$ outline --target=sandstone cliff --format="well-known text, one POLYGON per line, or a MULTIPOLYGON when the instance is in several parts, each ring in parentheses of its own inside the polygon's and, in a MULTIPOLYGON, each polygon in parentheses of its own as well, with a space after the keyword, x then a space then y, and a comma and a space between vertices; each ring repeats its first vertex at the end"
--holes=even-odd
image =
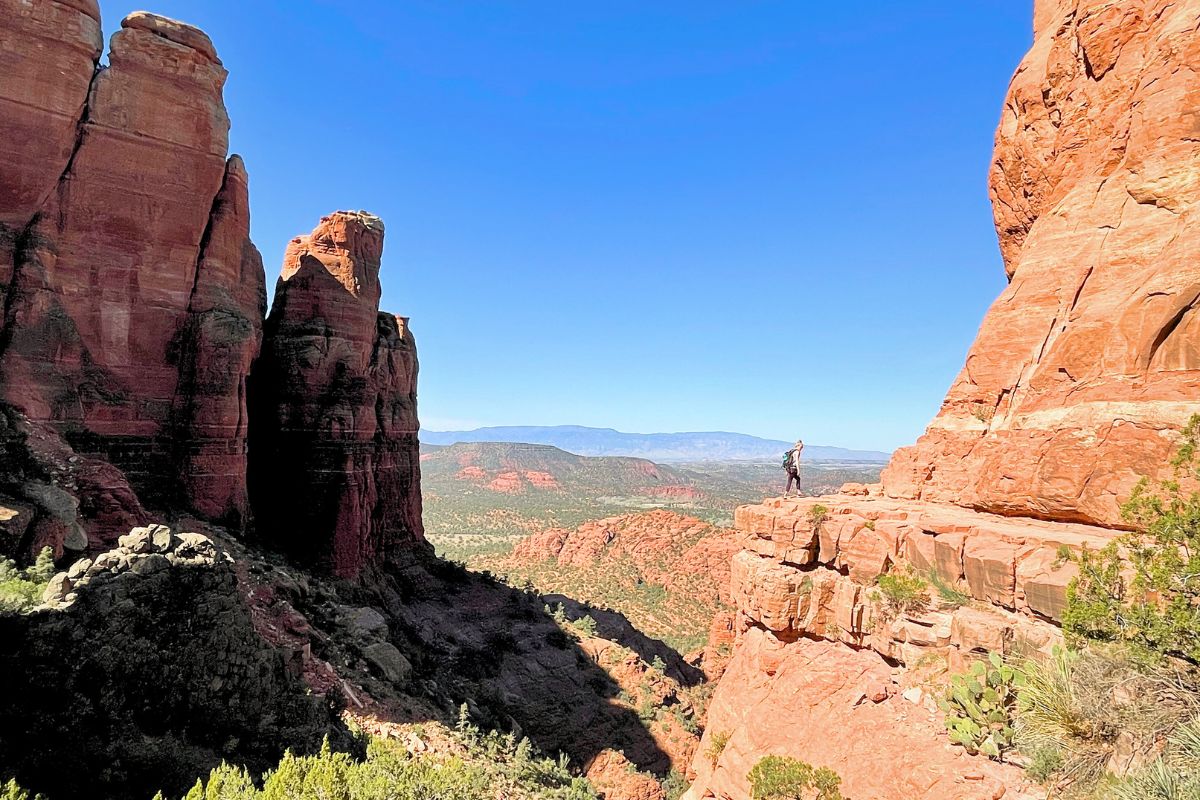
POLYGON ((262 345, 267 292, 261 258, 250 238, 248 175, 240 157, 227 157, 229 121, 221 95, 227 74, 209 37, 191 26, 145 12, 130 14, 112 38, 107 67, 98 66, 103 47, 95 0, 0 0, 0 334, 0 403, 10 406, 20 432, 11 442, 56 442, 0 469, 0 499, 6 506, 2 552, 27 556, 33 548, 102 549, 147 516, 142 508, 188 512, 235 529, 251 528, 250 484, 260 487, 265 535, 344 575, 353 575, 395 546, 422 540, 415 404, 416 355, 405 319, 378 313, 382 222, 362 215, 334 215, 314 235, 292 243, 271 322, 272 337, 259 373, 261 477, 250 479, 249 377, 262 345), (312 509, 294 503, 297 490, 314 500, 312 509))
MULTIPOLYGON (((245 170, 238 159, 226 160, 229 121, 220 95, 227 75, 209 39, 197 29, 143 12, 129 15, 112 39, 107 68, 97 70, 100 36, 96 3, 3 0, 5 58, 14 60, 0 103, 0 125, 17 151, 0 153, 0 241, 0 275, 6 291, 0 330, 0 398, 58 432, 79 452, 104 459, 124 471, 145 501, 159 507, 178 504, 239 525, 246 518, 244 377, 257 350, 265 295, 261 267, 250 242, 245 170)), ((122 528, 94 528, 98 543, 112 539, 122 528)))
POLYGON ((1194 107, 1200 94, 1200 77, 1186 66, 1200 58, 1200 43, 1194 35, 1200 4, 1193 2, 1118 2, 1090 0, 1038 0, 1035 42, 1012 80, 996 139, 991 188, 997 230, 1010 284, 986 316, 977 339, 939 414, 916 446, 899 452, 882 478, 889 496, 950 502, 1000 513, 1121 525, 1117 507, 1140 477, 1160 470, 1174 447, 1173 431, 1198 410, 1200 266, 1192 256, 1200 241, 1192 207, 1200 197, 1200 151, 1194 107))
POLYGON ((363 567, 379 561, 398 547, 422 541, 416 402, 417 361, 414 341, 406 319, 379 311, 379 271, 384 239, 383 221, 366 213, 338 212, 323 219, 311 235, 295 238, 289 245, 267 325, 262 357, 254 371, 252 427, 253 485, 261 535, 305 563, 321 565, 344 577, 355 577, 363 567))
POLYGON ((1200 268, 1191 256, 1199 241, 1191 207, 1200 194, 1195 111, 1200 81, 1190 66, 1200 55, 1200 1, 1117 3, 1106 0, 1038 0, 1034 44, 1012 80, 996 139, 990 189, 1009 285, 991 309, 941 411, 915 446, 897 452, 877 487, 847 486, 839 496, 802 501, 775 500, 737 510, 736 527, 753 540, 732 562, 735 651, 710 705, 706 746, 720 733, 729 742, 715 759, 697 757, 690 799, 748 797, 748 772, 764 754, 788 755, 840 772, 846 797, 865 798, 1019 798, 1027 789, 1019 770, 968 756, 948 743, 935 702, 947 673, 988 652, 1019 655, 1053 648, 1074 567, 1065 556, 1112 542, 1122 525, 1119 507, 1142 475, 1160 476, 1197 401, 1200 268), (892 608, 874 587, 881 574, 916 573, 941 586, 927 607, 892 608))

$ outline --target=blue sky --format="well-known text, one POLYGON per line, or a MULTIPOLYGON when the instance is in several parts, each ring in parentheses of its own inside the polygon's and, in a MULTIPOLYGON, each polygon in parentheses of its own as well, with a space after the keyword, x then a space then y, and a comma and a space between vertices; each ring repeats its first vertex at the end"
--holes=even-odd
MULTIPOLYGON (((933 416, 1003 278, 985 187, 992 139, 1008 79, 1031 39, 1031 2, 992 0, 835 4, 739 1, 638 2, 331 0, 155 0, 151 10, 198 24, 211 35, 231 75, 225 95, 233 122, 232 145, 250 167, 254 235, 273 285, 286 241, 335 208, 365 208, 385 218, 384 308, 412 317, 421 359, 420 398, 423 424, 435 429, 493 424, 585 424, 637 431, 727 430, 863 448, 890 448, 913 441, 933 416)), ((107 35, 131 8, 102 0, 107 35)))

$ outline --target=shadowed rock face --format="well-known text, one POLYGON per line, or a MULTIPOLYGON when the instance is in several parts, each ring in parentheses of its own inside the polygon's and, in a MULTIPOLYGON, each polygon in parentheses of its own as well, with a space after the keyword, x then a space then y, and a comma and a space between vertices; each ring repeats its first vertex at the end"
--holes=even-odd
MULTIPOLYGON (((47 423, 82 453, 101 457, 123 470, 148 505, 188 507, 211 518, 240 526, 246 515, 245 379, 259 345, 265 296, 262 266, 250 241, 246 173, 239 159, 226 160, 229 121, 221 98, 226 72, 206 35, 195 28, 141 11, 128 16, 112 39, 108 67, 96 72, 100 48, 99 14, 94 2, 0 1, 3 79, 0 86, 0 266, 6 301, 0 328, 0 397, 38 423, 47 423)), ((97 528, 89 532, 103 540, 114 532, 97 528)))
POLYGON ((1036 5, 1036 41, 1012 80, 997 136, 990 185, 997 228, 1010 284, 987 315, 966 363, 935 420, 916 446, 898 452, 883 479, 889 496, 950 502, 1000 513, 1120 525, 1118 506, 1140 476, 1159 472, 1173 448, 1175 432, 1200 408, 1200 310, 1199 226, 1193 207, 1200 196, 1200 126, 1195 110, 1200 100, 1200 75, 1184 66, 1200 60, 1200 1, 1121 3, 1094 0, 1043 0, 1036 5))
POLYGON ((256 773, 274 765, 286 747, 302 753, 316 750, 325 734, 338 741, 344 730, 321 698, 312 696, 287 668, 284 657, 257 636, 229 557, 210 539, 194 532, 175 535, 160 525, 122 535, 120 547, 74 564, 69 572, 58 574, 46 594, 47 605, 29 615, 0 615, 0 632, 6 644, 0 653, 0 677, 9 688, 0 701, 0 759, 19 779, 55 797, 146 798, 159 789, 176 798, 222 760, 246 764, 256 773))
MULTIPOLYGON (((191 26, 144 12, 130 14, 112 38, 108 68, 96 69, 102 46, 98 8, 93 0, 0 0, 0 358, 0 403, 10 404, 31 429, 66 441, 53 452, 79 452, 88 464, 112 465, 89 498, 86 481, 74 481, 79 508, 100 510, 36 535, 24 519, 64 517, 58 507, 11 515, 7 537, 17 547, 81 547, 80 523, 94 548, 110 542, 149 509, 183 509, 238 530, 249 526, 250 483, 261 488, 266 535, 308 561, 350 577, 398 544, 422 541, 415 401, 416 355, 405 319, 378 313, 382 222, 368 215, 335 213, 314 234, 291 243, 272 320, 272 340, 260 373, 260 479, 249 479, 249 374, 262 346, 266 296, 261 257, 249 237, 248 177, 240 157, 226 159, 229 122, 221 95, 227 74, 208 36, 191 26)), ((31 502, 18 469, 0 477, 13 506, 31 502)))
POLYGON ((351 578, 401 545, 422 542, 416 403, 417 357, 406 319, 379 312, 379 271, 384 235, 382 220, 364 213, 339 212, 323 218, 311 235, 299 237, 289 245, 266 327, 262 356, 255 369, 252 387, 252 475, 259 532, 275 545, 303 561, 351 578))

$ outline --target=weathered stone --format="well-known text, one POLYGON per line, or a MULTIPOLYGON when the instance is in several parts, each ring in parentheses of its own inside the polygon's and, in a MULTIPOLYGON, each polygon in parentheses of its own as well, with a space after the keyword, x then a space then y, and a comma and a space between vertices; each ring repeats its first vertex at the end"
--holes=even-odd
POLYGON ((379 673, 391 683, 401 685, 407 684, 412 672, 412 667, 409 661, 400 651, 388 642, 376 642, 363 649, 363 656, 379 673))
POLYGON ((1200 197, 1200 147, 1192 117, 1200 76, 1184 67, 1200 57, 1200 43, 1192 33, 1200 22, 1200 3, 1181 2, 1148 9, 1132 4, 1041 0, 1036 40, 1012 80, 998 133, 990 182, 996 225, 1010 283, 986 317, 965 365, 932 425, 915 447, 899 451, 882 477, 889 496, 948 502, 1005 513, 1122 526, 1119 505, 1142 476, 1168 476, 1178 431, 1199 408, 1200 348, 1195 347, 1200 326, 1200 269, 1192 256, 1200 242, 1200 230, 1191 224, 1190 209, 1200 197))
POLYGON ((76 146, 79 124, 84 115, 85 102, 102 49, 99 9, 93 0, 72 3, 65 0, 0 0, 0 73, 4 78, 0 83, 0 298, 4 298, 13 276, 14 252, 26 229, 58 183, 76 146))
POLYGON ((61 601, 73 590, 73 583, 67 572, 61 572, 52 577, 43 593, 42 598, 43 602, 48 603, 56 603, 61 601))
POLYGON ((379 312, 379 272, 384 233, 382 220, 365 213, 339 212, 324 218, 311 235, 297 238, 289 245, 266 327, 262 355, 254 371, 251 420, 253 488, 259 529, 272 543, 306 563, 324 568, 342 577, 353 577, 399 550, 422 544, 416 404, 417 359, 414 342, 405 319, 379 312))
MULTIPOLYGON (((226 160, 228 122, 221 96, 226 74, 207 36, 188 25, 140 11, 128 17, 112 40, 107 69, 94 72, 100 49, 99 13, 92 0, 4 0, 0 5, 0 74, 7 76, 0 89, 0 295, 9 295, 0 343, 0 396, 37 422, 50 424, 81 452, 104 459, 79 468, 78 496, 99 521, 83 525, 101 546, 141 515, 140 505, 125 496, 123 471, 146 498, 161 506, 179 505, 236 527, 244 521, 246 509, 246 377, 259 343, 265 295, 261 264, 250 242, 245 171, 239 159, 226 160)), ((83 532, 67 524, 55 545, 80 548, 83 532)))
POLYGON ((151 552, 155 549, 152 539, 152 529, 149 527, 139 527, 132 530, 126 535, 119 537, 118 542, 119 546, 132 553, 146 553, 151 552))
POLYGON ((920 711, 898 693, 875 702, 858 702, 869 693, 889 684, 891 668, 878 654, 832 642, 803 639, 781 642, 762 629, 754 628, 744 633, 710 703, 705 737, 691 765, 696 777, 685 799, 750 797, 749 772, 765 754, 785 755, 833 770, 842 777, 841 790, 846 797, 927 800, 992 800, 1022 780, 1019 768, 965 755, 959 749, 946 746, 944 725, 936 716, 920 711), (728 735, 728 741, 715 760, 707 754, 714 735, 728 735), (961 776, 965 770, 979 773, 980 780, 963 783, 961 776))
POLYGON ((352 608, 347 606, 343 611, 350 627, 359 635, 376 636, 388 633, 388 624, 386 618, 375 609, 368 607, 352 608))
POLYGON ((276 763, 285 748, 311 753, 327 734, 336 739, 342 729, 330 715, 324 699, 308 694, 304 685, 287 674, 280 654, 266 644, 256 631, 231 565, 222 562, 172 568, 160 553, 132 557, 118 550, 101 554, 96 561, 130 570, 73 582, 68 573, 56 574, 46 594, 47 608, 27 615, 0 615, 0 681, 6 688, 6 701, 0 705, 0 749, 21 766, 23 778, 54 797, 148 797, 161 787, 168 796, 182 796, 196 779, 224 759, 265 766, 276 763))
POLYGON ((167 557, 160 553, 152 553, 140 558, 136 559, 132 564, 130 568, 133 573, 140 576, 148 576, 164 570, 170 568, 170 563, 167 557))
POLYGON ((1008 607, 1015 607, 1016 571, 1017 546, 1001 541, 991 540, 982 536, 967 537, 963 553, 963 562, 967 582, 973 596, 977 599, 1008 607))
POLYGON ((210 561, 216 557, 217 549, 212 540, 202 534, 185 532, 178 535, 172 556, 181 560, 206 560, 210 561))

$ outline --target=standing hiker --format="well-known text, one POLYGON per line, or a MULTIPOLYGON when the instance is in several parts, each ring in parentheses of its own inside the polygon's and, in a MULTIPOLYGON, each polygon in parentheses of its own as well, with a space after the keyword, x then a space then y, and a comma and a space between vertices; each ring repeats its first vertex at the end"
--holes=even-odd
POLYGON ((784 454, 782 466, 788 475, 787 487, 785 490, 784 498, 790 496, 792 487, 794 481, 798 495, 800 491, 800 467, 801 455, 804 448, 804 444, 802 440, 797 440, 793 448, 784 454))

